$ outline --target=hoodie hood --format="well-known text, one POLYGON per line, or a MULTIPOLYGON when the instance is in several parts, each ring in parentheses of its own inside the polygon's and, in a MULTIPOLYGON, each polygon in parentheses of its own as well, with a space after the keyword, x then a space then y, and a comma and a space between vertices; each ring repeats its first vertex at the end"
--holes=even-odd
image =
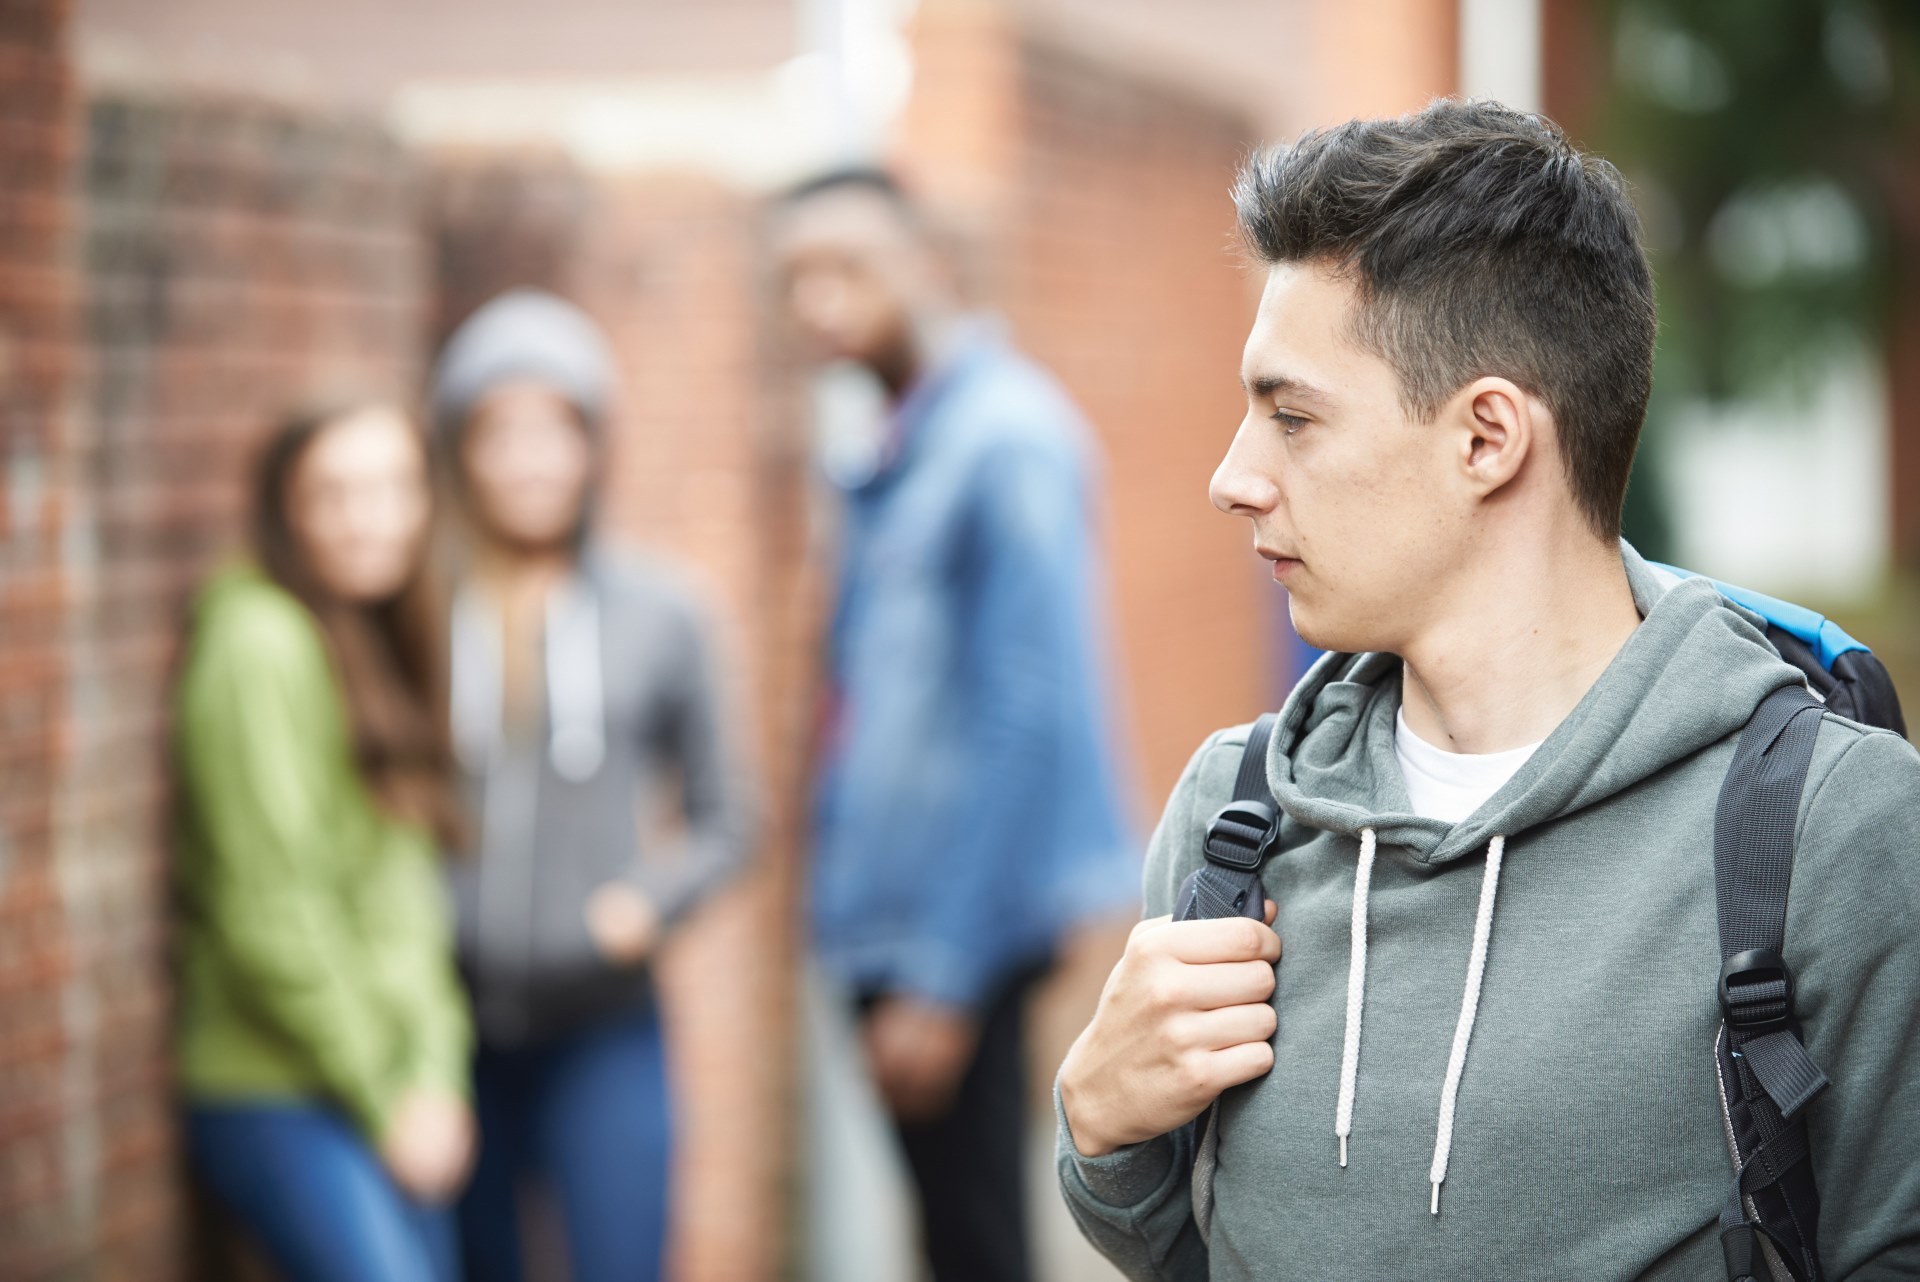
POLYGON ((475 311, 449 338, 435 372, 431 410, 436 432, 454 432, 481 398, 503 383, 524 380, 545 385, 565 396, 593 429, 603 424, 612 399, 615 380, 611 351, 599 326, 580 308, 552 294, 532 289, 516 289, 498 296, 475 311))
POLYGON ((1395 717, 1401 702, 1401 660, 1385 653, 1328 654, 1316 663, 1285 703, 1268 756, 1268 782, 1281 809, 1298 824, 1359 839, 1370 828, 1380 843, 1402 847, 1423 863, 1442 864, 1480 853, 1495 836, 1514 839, 1533 827, 1592 806, 1741 729, 1761 699, 1779 687, 1805 681, 1767 642, 1761 618, 1724 598, 1709 580, 1679 578, 1652 567, 1623 541, 1622 558, 1642 622, 1593 686, 1518 772, 1476 812, 1455 825, 1413 814, 1394 748, 1395 717))

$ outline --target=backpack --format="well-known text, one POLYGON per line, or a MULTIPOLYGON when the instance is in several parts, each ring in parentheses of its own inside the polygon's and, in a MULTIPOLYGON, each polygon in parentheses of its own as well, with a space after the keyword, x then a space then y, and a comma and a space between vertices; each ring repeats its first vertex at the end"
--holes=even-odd
MULTIPOLYGON (((1907 731, 1898 697, 1886 668, 1867 647, 1826 618, 1806 608, 1717 580, 1710 580, 1726 599, 1759 615, 1766 622, 1766 635, 1781 657, 1801 671, 1809 686, 1831 712, 1865 725, 1892 730, 1905 738, 1907 731)), ((1648 563, 1657 575, 1681 579, 1696 577, 1692 572, 1659 563, 1648 563)))
MULTIPOLYGON (((1768 639, 1807 682, 1777 689, 1756 707, 1741 735, 1716 805, 1714 851, 1717 913, 1723 962, 1716 987, 1723 1018, 1714 1052, 1724 1128, 1735 1176, 1719 1226, 1729 1282, 1822 1282, 1817 1243, 1819 1199, 1813 1176, 1805 1108, 1831 1081, 1806 1052, 1793 1004, 1794 978, 1782 951, 1798 811, 1821 717, 1827 711, 1905 735, 1905 723, 1890 675, 1867 648, 1827 620, 1802 607, 1716 582, 1723 595, 1765 619, 1768 639)), ((1213 816, 1205 832, 1203 865, 1186 880, 1176 901, 1177 920, 1241 916, 1263 919, 1265 894, 1259 871, 1278 840, 1279 824, 1264 772, 1276 716, 1269 712, 1254 723, 1241 759, 1232 800, 1213 816)), ((1193 1185, 1194 1218, 1204 1240, 1209 1236, 1218 1102, 1197 1123, 1193 1185)), ((1655 566, 1673 576, 1691 577, 1688 572, 1655 566)))

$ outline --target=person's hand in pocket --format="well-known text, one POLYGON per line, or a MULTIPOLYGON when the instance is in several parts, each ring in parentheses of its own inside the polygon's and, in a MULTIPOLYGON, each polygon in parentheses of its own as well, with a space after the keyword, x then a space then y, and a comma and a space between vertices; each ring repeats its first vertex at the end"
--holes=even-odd
POLYGON ((865 1017, 863 1028, 865 1050, 874 1082, 893 1115, 902 1122, 925 1122, 948 1110, 979 1041, 977 1020, 965 1010, 904 995, 894 995, 881 1000, 865 1017))
POLYGON ((399 1098, 378 1145, 382 1160, 401 1189, 417 1201, 433 1203, 449 1202, 458 1194, 470 1170, 476 1143, 475 1126, 470 1108, 460 1096, 445 1090, 415 1089, 399 1098))
POLYGON ((646 961, 652 954, 658 942, 660 923, 658 912, 644 893, 624 882, 609 882, 595 889, 587 900, 584 911, 590 935, 603 958, 615 966, 634 966, 646 961))

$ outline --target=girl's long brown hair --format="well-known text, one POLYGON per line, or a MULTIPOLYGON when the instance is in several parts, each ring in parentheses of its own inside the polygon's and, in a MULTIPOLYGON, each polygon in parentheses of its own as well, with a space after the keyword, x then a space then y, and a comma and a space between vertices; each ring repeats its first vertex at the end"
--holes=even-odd
POLYGON ((447 655, 444 602, 424 548, 415 574, 395 597, 370 606, 343 602, 320 587, 290 520, 290 488, 295 473, 309 446, 330 426, 360 411, 391 404, 375 397, 317 400, 284 417, 261 455, 254 493, 252 543, 263 572, 307 606, 320 626, 345 697, 349 727, 361 772, 378 805, 391 817, 427 827, 449 849, 463 845, 466 829, 454 786, 447 713, 447 655))

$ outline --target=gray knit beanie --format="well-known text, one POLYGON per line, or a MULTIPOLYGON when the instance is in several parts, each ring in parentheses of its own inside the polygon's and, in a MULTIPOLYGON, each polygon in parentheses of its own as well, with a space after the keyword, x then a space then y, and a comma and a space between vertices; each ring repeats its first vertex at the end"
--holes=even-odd
POLYGON ((535 289, 518 289, 499 295, 478 309, 457 329, 445 345, 434 375, 431 408, 436 434, 457 431, 480 398, 504 383, 525 380, 546 385, 566 397, 593 430, 602 426, 612 399, 615 380, 612 352, 602 331, 582 309, 552 294, 535 289))

